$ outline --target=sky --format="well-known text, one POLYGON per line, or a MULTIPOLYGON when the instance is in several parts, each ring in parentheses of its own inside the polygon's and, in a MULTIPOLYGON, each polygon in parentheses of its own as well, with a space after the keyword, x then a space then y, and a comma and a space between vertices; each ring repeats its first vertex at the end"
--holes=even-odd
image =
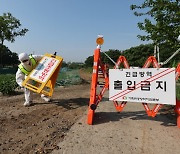
POLYGON ((12 43, 5 41, 4 44, 13 52, 19 53, 24 52, 31 54, 41 54, 57 52, 57 55, 61 56, 67 62, 84 62, 86 58, 93 55, 94 50, 96 47, 96 39, 98 35, 104 35, 104 43, 101 48, 103 52, 112 49, 125 50, 138 45, 147 43, 149 42, 144 42, 137 38, 137 34, 145 34, 145 32, 139 30, 137 26, 137 22, 143 21, 143 17, 136 17, 130 9, 130 4, 141 4, 144 0, 27 0, 0 0, 0 13, 1 17, 5 13, 9 12, 20 21, 22 25, 21 28, 26 28, 29 30, 24 37, 19 36, 14 40, 16 41, 12 43))

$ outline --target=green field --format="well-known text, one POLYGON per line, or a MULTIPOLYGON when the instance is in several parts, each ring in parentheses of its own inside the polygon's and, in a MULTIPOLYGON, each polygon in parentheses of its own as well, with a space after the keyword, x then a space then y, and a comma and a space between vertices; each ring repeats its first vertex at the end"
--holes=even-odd
MULTIPOLYGON (((72 69, 62 68, 59 73, 57 81, 57 85, 62 86, 70 85, 81 84, 82 82, 82 80, 79 73, 79 69, 72 69)), ((4 75, 7 75, 10 76, 7 74, 14 75, 14 79, 15 78, 15 74, 17 70, 17 68, 0 68, 0 80, 5 80, 4 75), (1 77, 2 76, 4 77, 1 77)), ((179 100, 180 98, 180 83, 179 81, 176 85, 176 95, 179 100)), ((92 71, 92 67, 91 69, 89 68, 90 69, 86 69, 83 71, 88 72, 92 71)), ((2 81, 0 82, 1 84, 2 82, 2 81)))
POLYGON ((64 86, 65 85, 73 85, 82 83, 82 79, 80 78, 79 71, 78 69, 72 69, 62 68, 60 72, 57 80, 57 84, 60 85, 64 86))

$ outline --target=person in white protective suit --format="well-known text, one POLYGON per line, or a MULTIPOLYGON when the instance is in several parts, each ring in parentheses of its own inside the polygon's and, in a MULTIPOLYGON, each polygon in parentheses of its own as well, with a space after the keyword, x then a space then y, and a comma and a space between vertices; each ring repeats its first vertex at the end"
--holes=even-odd
MULTIPOLYGON (((26 53, 22 53, 17 57, 19 57, 19 61, 22 62, 18 65, 18 69, 16 73, 16 81, 20 87, 24 89, 25 97, 25 101, 24 106, 29 106, 33 104, 32 99, 32 94, 31 94, 32 92, 28 89, 27 88, 23 88, 22 84, 25 79, 36 66, 39 61, 40 61, 43 56, 39 55, 29 55, 26 53)), ((51 101, 50 98, 49 98, 43 94, 41 94, 41 97, 44 101, 49 102, 51 101)))

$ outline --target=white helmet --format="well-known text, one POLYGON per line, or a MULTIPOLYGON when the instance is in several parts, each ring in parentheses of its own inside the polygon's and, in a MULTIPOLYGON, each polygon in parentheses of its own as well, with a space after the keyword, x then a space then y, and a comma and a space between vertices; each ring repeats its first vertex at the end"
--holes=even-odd
POLYGON ((19 56, 18 56, 20 61, 23 62, 25 60, 29 60, 29 57, 27 53, 20 53, 19 56))

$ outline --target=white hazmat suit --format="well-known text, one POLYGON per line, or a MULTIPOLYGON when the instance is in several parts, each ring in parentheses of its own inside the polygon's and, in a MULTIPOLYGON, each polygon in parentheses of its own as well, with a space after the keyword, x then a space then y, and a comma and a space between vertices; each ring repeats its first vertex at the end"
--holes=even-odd
MULTIPOLYGON (((26 71, 31 72, 34 68, 35 66, 33 64, 31 59, 28 54, 24 53, 20 53, 18 57, 19 57, 19 61, 21 62, 21 65, 26 71)), ((23 88, 22 84, 26 77, 27 77, 27 73, 26 75, 19 67, 16 73, 16 82, 17 82, 19 86, 23 88)), ((29 89, 25 88, 24 89, 25 97, 25 101, 24 106, 28 106, 32 105, 32 96, 31 92, 32 93, 29 89)), ((34 59, 36 62, 37 63, 40 61, 43 56, 41 55, 31 55, 32 59, 34 59)), ((43 94, 42 93, 41 97, 44 101, 49 102, 50 100, 50 98, 49 98, 43 94)))

